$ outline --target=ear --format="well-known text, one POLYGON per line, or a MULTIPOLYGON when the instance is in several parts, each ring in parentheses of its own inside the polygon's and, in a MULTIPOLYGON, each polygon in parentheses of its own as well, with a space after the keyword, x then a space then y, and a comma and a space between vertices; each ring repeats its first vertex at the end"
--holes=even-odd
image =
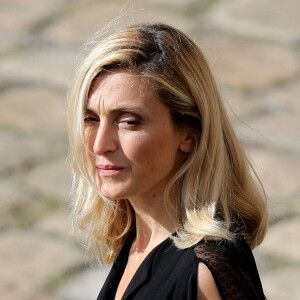
POLYGON ((181 141, 179 146, 179 150, 185 153, 190 153, 192 151, 193 143, 194 139, 190 135, 186 134, 183 137, 182 141, 181 141))

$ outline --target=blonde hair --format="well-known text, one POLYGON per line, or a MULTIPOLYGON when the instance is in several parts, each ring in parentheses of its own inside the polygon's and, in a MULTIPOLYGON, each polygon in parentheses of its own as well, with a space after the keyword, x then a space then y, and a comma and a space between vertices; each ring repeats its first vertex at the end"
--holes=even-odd
POLYGON ((122 30, 97 43, 79 66, 69 91, 67 113, 70 144, 70 155, 73 168, 73 182, 74 214, 80 228, 88 231, 88 246, 105 264, 115 258, 134 224, 134 213, 128 200, 111 201, 102 196, 97 189, 87 157, 83 136, 83 120, 84 108, 90 87, 97 76, 109 69, 118 68, 136 72, 152 86, 159 99, 170 109, 175 126, 186 127, 195 141, 193 150, 170 183, 165 196, 165 204, 177 225, 177 237, 174 237, 175 244, 180 248, 188 248, 203 239, 226 239, 233 240, 237 234, 242 234, 252 249, 261 243, 266 233, 268 216, 264 191, 242 147, 235 134, 227 115, 210 69, 202 53, 195 43, 179 30, 164 24, 138 24, 122 30), (170 196, 171 189, 175 191, 175 198, 170 196))

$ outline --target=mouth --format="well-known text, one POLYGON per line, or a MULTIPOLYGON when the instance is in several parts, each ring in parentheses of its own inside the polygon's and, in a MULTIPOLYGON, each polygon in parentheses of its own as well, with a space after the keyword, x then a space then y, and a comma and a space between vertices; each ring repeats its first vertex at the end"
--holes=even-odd
POLYGON ((96 168, 101 176, 108 177, 114 176, 120 173, 120 172, 125 169, 122 167, 111 165, 97 165, 96 168))

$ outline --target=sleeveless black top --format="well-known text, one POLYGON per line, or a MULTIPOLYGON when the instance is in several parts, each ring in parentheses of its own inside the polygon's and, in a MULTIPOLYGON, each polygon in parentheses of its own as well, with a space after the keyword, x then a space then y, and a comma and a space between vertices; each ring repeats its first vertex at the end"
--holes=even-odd
MULTIPOLYGON (((122 300, 178 300, 192 300, 196 299, 197 293, 197 268, 199 263, 204 263, 212 273, 222 299, 256 300, 265 299, 260 280, 253 255, 247 243, 242 236, 233 243, 226 241, 202 241, 195 246, 182 250, 177 248, 174 244, 171 238, 168 238, 154 248, 147 256, 139 267, 124 293, 122 300)), ((126 266, 131 245, 135 237, 134 229, 125 243, 112 268, 98 296, 97 300, 113 300, 120 280, 126 266)))

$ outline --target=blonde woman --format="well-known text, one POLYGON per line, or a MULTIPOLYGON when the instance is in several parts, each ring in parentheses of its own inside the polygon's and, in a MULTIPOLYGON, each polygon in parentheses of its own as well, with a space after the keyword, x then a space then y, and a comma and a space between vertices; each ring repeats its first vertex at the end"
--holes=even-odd
POLYGON ((97 300, 122 299, 265 299, 251 250, 262 242, 266 232, 268 217, 263 189, 255 175, 233 130, 222 103, 214 80, 206 61, 196 44, 180 31, 165 24, 139 24, 122 30, 97 43, 80 65, 70 88, 68 106, 68 121, 71 157, 73 166, 74 212, 79 227, 88 231, 88 246, 103 263, 115 262, 97 300))

